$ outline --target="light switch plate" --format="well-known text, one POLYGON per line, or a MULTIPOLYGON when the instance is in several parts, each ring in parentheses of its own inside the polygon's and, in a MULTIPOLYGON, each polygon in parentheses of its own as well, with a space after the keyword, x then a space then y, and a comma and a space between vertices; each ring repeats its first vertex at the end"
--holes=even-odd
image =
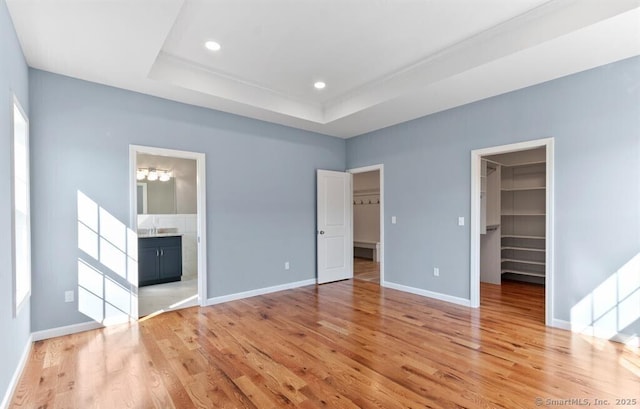
POLYGON ((458 217, 458 225, 460 226, 464 226, 465 222, 464 217, 458 217))
POLYGON ((391 222, 392 224, 396 224, 397 221, 396 216, 392 216, 391 218, 391 222))

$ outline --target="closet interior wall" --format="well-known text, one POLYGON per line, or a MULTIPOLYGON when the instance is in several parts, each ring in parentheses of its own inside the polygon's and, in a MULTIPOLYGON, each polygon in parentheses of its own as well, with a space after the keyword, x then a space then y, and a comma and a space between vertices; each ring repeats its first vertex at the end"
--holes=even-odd
POLYGON ((482 157, 481 189, 481 230, 480 277, 481 281, 499 285, 503 279, 517 280, 545 284, 546 260, 545 246, 546 238, 546 152, 544 147, 528 150, 482 157))
POLYGON ((380 240, 380 172, 376 170, 367 172, 353 174, 353 226, 354 256, 378 261, 378 247, 380 240))

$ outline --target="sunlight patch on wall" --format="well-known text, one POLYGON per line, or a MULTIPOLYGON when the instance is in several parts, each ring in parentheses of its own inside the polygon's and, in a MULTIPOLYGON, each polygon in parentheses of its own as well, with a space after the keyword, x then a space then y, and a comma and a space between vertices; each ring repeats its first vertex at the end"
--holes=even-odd
POLYGON ((104 283, 104 275, 82 260, 78 259, 78 307, 79 311, 98 322, 102 322, 104 319, 103 305, 104 283))
POLYGON ((108 325, 137 319, 137 297, 138 267, 137 234, 79 190, 77 194, 78 220, 78 249, 87 257, 79 256, 78 261, 78 307, 79 311, 98 322, 108 325))
POLYGON ((624 333, 626 329, 640 318, 640 254, 639 253, 571 308, 571 327, 572 331, 607 339, 613 339, 624 342, 639 338, 637 334, 624 333))

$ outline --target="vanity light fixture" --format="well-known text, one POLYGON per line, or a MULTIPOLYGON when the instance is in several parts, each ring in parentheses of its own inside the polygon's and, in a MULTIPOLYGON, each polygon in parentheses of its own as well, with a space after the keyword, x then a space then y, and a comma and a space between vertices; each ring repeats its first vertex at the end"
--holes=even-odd
POLYGON ((149 181, 154 181, 158 180, 164 182, 169 181, 172 176, 171 172, 167 170, 162 170, 151 168, 138 168, 136 174, 136 178, 140 181, 145 179, 149 181))

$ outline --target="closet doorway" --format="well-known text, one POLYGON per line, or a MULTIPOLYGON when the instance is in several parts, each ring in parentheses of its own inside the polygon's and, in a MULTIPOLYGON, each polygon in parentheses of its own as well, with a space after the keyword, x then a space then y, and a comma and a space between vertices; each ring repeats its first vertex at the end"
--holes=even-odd
POLYGON ((480 290, 505 299, 510 297, 515 306, 526 307, 548 325, 552 323, 553 266, 552 247, 553 146, 553 139, 536 141, 472 151, 472 171, 471 304, 475 307, 480 306, 480 290))
POLYGON ((348 170, 353 174, 353 207, 352 228, 354 263, 353 270, 355 279, 362 280, 379 284, 384 282, 384 215, 383 164, 348 170))

